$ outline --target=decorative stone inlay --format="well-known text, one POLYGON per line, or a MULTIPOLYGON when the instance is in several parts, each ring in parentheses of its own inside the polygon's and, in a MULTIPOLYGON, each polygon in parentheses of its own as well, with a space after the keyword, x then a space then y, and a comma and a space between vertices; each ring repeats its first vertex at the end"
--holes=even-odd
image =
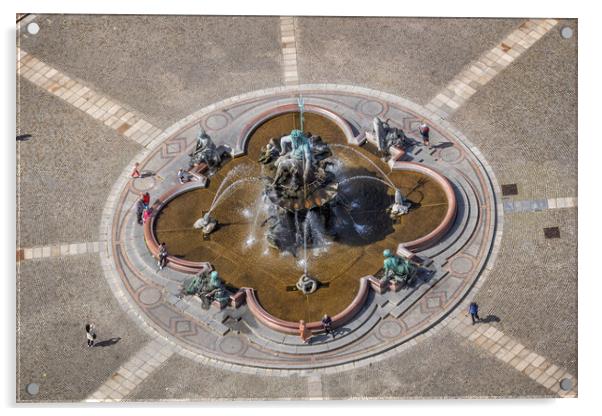
POLYGON ((228 119, 225 115, 221 114, 215 114, 208 117, 205 123, 209 130, 218 130, 222 129, 228 125, 228 119))
POLYGON ((379 330, 380 335, 386 338, 392 338, 396 337, 401 334, 402 330, 402 326, 396 321, 385 321, 380 325, 379 330))
POLYGON ((365 114, 371 116, 377 116, 381 114, 384 110, 385 108, 383 104, 377 101, 372 100, 368 100, 366 101, 361 103, 360 106, 360 110, 365 114))
POLYGON ((146 305, 152 305, 157 303, 161 298, 161 292, 157 289, 153 287, 149 287, 147 286, 140 292, 139 297, 140 301, 146 305))
POLYGON ((147 177, 133 178, 132 181, 132 187, 136 190, 141 193, 151 190, 155 185, 156 184, 156 180, 154 176, 145 176, 147 177))
POLYGON ((460 150, 453 147, 449 147, 449 148, 442 149, 440 152, 440 156, 443 161, 450 163, 455 163, 461 159, 462 154, 460 150))
MULTIPOLYGON (((499 189, 486 162, 462 134, 447 123, 439 124, 430 111, 399 97, 358 87, 323 85, 302 85, 258 91, 216 103, 189 116, 165 131, 160 137, 162 144, 152 151, 146 150, 131 162, 139 161, 143 170, 151 167, 162 180, 156 181, 150 193, 156 199, 176 184, 175 171, 184 164, 194 144, 199 123, 205 126, 208 118, 222 111, 240 115, 229 121, 228 128, 210 132, 215 144, 229 146, 236 155, 244 150, 244 133, 253 127, 251 121, 279 106, 295 106, 297 94, 302 93, 307 107, 321 108, 342 118, 358 136, 352 140, 362 144, 365 131, 372 128, 372 116, 360 110, 362 103, 374 102, 371 113, 382 107, 382 115, 420 143, 417 127, 422 119, 431 126, 431 145, 457 149, 461 155, 453 164, 441 158, 438 152, 428 153, 421 146, 408 150, 408 157, 440 173, 453 183, 458 207, 455 226, 434 246, 415 249, 428 272, 418 286, 378 294, 371 282, 363 305, 352 318, 341 327, 335 339, 317 334, 309 345, 304 345, 296 334, 283 334, 259 324, 245 304, 236 308, 202 310, 199 302, 181 296, 182 282, 190 276, 167 268, 157 273, 156 261, 148 252, 142 227, 136 225, 134 207, 138 194, 127 177, 132 166, 128 166, 112 190, 106 205, 100 230, 110 241, 110 251, 100 256, 105 274, 123 307, 151 333, 167 337, 180 353, 198 361, 241 371, 283 370, 302 371, 311 368, 328 372, 343 368, 352 362, 358 366, 419 341, 418 335, 432 328, 458 304, 497 252, 492 250, 496 229, 495 222, 500 220, 499 189), (163 287, 163 297, 155 304, 147 305, 134 294, 146 287, 163 287), (463 255, 476 259, 470 265, 462 260, 455 269, 446 263, 463 255), (175 322, 190 322, 186 332, 177 332, 175 322), (180 142, 180 153, 173 153, 175 142, 180 142), (375 346, 373 333, 380 340, 375 346)), ((396 242, 384 242, 393 248, 396 242)), ((498 241, 501 227, 497 224, 498 241)))
POLYGON ((469 258, 465 257, 457 257, 452 260, 450 264, 451 270, 459 274, 464 274, 469 272, 471 271, 473 267, 473 263, 469 258))
POLYGON ((241 353, 245 348, 245 343, 237 336, 230 335, 222 338, 219 342, 219 349, 223 352, 227 354, 236 355, 241 353))

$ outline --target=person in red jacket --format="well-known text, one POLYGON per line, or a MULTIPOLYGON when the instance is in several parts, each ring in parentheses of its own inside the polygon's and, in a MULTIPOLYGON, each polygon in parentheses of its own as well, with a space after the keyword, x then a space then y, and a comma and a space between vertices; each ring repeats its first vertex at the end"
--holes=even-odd
POLYGON ((142 201, 145 207, 145 209, 148 209, 150 205, 150 194, 147 192, 145 192, 142 196, 142 201))

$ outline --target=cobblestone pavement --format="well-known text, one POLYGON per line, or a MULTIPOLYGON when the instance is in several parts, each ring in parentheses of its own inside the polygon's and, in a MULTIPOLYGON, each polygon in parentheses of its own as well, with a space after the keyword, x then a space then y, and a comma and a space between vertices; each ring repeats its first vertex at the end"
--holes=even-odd
POLYGON ((99 388, 118 368, 122 362, 135 353, 150 339, 135 323, 127 318, 104 279, 97 254, 83 254, 83 255, 35 260, 22 263, 19 268, 18 297, 17 401, 80 401, 99 388), (97 346, 92 348, 86 346, 85 323, 95 323, 97 335, 97 346), (28 383, 37 383, 40 387, 40 393, 34 397, 27 394, 24 389, 28 383))
POLYGON ((19 82, 19 99, 21 103, 18 115, 18 134, 30 134, 34 137, 29 141, 16 143, 20 177, 18 184, 20 207, 19 247, 41 246, 56 243, 97 242, 101 211, 111 186, 123 168, 142 147, 127 139, 61 100, 43 91, 26 80, 19 82))
POLYGON ((553 394, 529 378, 518 373, 502 362, 494 360, 484 351, 475 346, 469 341, 447 330, 442 330, 425 342, 420 343, 400 354, 369 366, 343 373, 323 376, 322 383, 325 398, 342 398, 346 397, 369 398, 421 397, 428 398, 451 397, 490 397, 495 390, 495 396, 514 397, 545 397, 553 394))
POLYGON ((332 83, 360 85, 402 96, 420 104, 426 104, 469 63, 484 51, 490 49, 507 34, 518 27, 522 21, 517 19, 412 19, 376 18, 360 19, 351 17, 343 18, 319 18, 305 17, 297 19, 297 46, 300 83, 332 83))
MULTIPOLYGON (((479 91, 449 119, 474 142, 493 168, 500 184, 518 184, 518 194, 510 199, 538 199, 577 196, 577 56, 577 35, 568 40, 562 38, 558 30, 552 30, 479 91)), ((559 21, 557 27, 570 26, 577 32, 576 21, 559 21)))
POLYGON ((214 366, 200 364, 187 358, 175 355, 155 372, 142 384, 128 396, 124 400, 144 400, 149 401, 159 398, 181 400, 212 400, 235 399, 244 400, 253 399, 257 400, 268 399, 286 399, 305 398, 308 394, 307 381, 305 377, 294 376, 286 377, 244 374, 215 368, 214 366))
POLYGON ((529 348, 547 356, 554 362, 560 364, 576 375, 577 371, 577 328, 574 321, 577 314, 577 209, 572 208, 530 213, 516 213, 505 216, 504 236, 497 261, 497 265, 476 296, 476 300, 481 306, 483 315, 492 314, 500 318, 500 322, 492 324, 506 333, 518 339, 529 348), (560 230, 560 238, 548 239, 544 237, 544 228, 558 226, 560 230), (517 256, 517 250, 521 255, 517 256))
MULTIPOLYGON (((577 375, 576 291, 577 185, 576 75, 577 39, 563 40, 556 29, 568 24, 577 32, 576 20, 560 20, 557 25, 455 109, 448 121, 473 142, 491 166, 499 184, 517 184, 518 192, 497 202, 505 208, 500 251, 493 268, 469 295, 481 305, 483 315, 498 317, 481 328, 494 328, 535 354, 523 357, 492 353, 490 339, 451 330, 453 317, 401 351, 362 367, 346 366, 340 373, 285 377, 278 371, 271 375, 234 372, 174 354, 152 357, 165 345, 125 314, 105 280, 97 252, 104 251, 98 231, 102 210, 112 185, 143 146, 19 76, 17 134, 33 134, 31 141, 18 143, 20 214, 17 273, 18 320, 17 401, 74 401, 112 398, 118 400, 262 398, 433 397, 558 397, 556 376, 577 375), (86 348, 83 326, 88 319, 96 324, 101 342, 120 337, 113 345, 86 348), (544 228, 559 227, 560 238, 544 239, 544 228), (31 382, 40 384, 40 394, 31 397, 24 389, 31 382), (548 201, 540 212, 538 201, 548 201), (529 368, 537 362, 546 369, 529 368)), ((20 48, 110 99, 114 99, 161 130, 207 105, 244 92, 288 84, 322 82, 357 85, 385 91, 425 105, 480 56, 516 30, 524 19, 417 19, 295 18, 282 21, 277 17, 234 18, 220 17, 48 16, 35 16, 42 29, 37 36, 19 35, 20 48)))
POLYGON ((165 128, 199 108, 224 98, 253 90, 281 85, 282 80, 279 17, 173 16, 121 16, 49 15, 38 17, 40 36, 20 39, 22 48, 70 76, 83 80, 93 88, 135 108, 156 126, 165 128))

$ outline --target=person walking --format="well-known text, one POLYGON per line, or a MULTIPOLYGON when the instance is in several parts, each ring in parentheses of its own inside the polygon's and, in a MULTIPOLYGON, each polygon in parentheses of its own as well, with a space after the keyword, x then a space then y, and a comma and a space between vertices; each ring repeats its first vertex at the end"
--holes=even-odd
POLYGON ((327 335, 330 334, 332 335, 333 339, 335 338, 335 334, 333 329, 332 328, 332 319, 329 315, 325 314, 322 319, 321 321, 323 328, 327 335))
POLYGON ((92 347, 94 346, 94 342, 96 338, 96 334, 94 328, 90 324, 86 324, 85 326, 87 342, 88 347, 92 347))
POLYGON ((148 192, 144 192, 146 193, 142 194, 142 200, 146 209, 148 209, 150 205, 150 195, 148 192))
POLYGON ((473 326, 477 321, 481 321, 480 317, 478 316, 478 312, 479 308, 477 303, 473 302, 469 304, 469 313, 471 316, 473 326))
POLYGON ((299 335, 301 339, 302 339, 304 343, 308 343, 312 335, 310 330, 308 329, 307 328, 305 323, 304 320, 300 320, 299 323, 299 335))
POLYGON ((139 178, 141 177, 141 173, 139 169, 139 164, 137 161, 134 165, 131 175, 132 178, 139 178))
POLYGON ((143 216, 145 208, 144 209, 144 204, 141 198, 137 201, 136 208, 136 213, 137 223, 141 225, 143 224, 143 216))
POLYGON ((419 127, 419 131, 421 135, 424 145, 425 145, 429 148, 431 147, 430 144, 430 139, 429 135, 430 129, 427 124, 423 121, 421 125, 419 127))
POLYGON ((144 208, 142 217, 143 223, 145 223, 149 220, 152 215, 152 211, 151 208, 147 208, 144 208))
POLYGON ((159 247, 159 253, 158 264, 159 270, 162 270, 165 266, 167 262, 167 258, 168 254, 166 247, 165 242, 162 242, 159 247))

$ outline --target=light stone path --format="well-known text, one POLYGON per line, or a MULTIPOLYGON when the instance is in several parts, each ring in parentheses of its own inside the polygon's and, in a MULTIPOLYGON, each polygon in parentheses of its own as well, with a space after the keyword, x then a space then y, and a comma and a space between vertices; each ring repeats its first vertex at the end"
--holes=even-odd
POLYGON ((171 357, 174 353, 173 347, 160 339, 156 339, 149 342, 126 362, 107 380, 93 393, 85 400, 88 402, 102 402, 121 401, 129 394, 151 374, 171 357))
POLYGON ((148 148, 153 148, 161 142, 161 130, 115 101, 95 91, 36 58, 22 49, 17 48, 17 74, 50 93, 62 99, 126 137, 148 148))
POLYGON ((515 369, 562 397, 577 397, 577 381, 575 377, 562 368, 552 363, 544 357, 528 349, 523 345, 487 323, 479 323, 472 325, 471 319, 462 314, 458 314, 447 321, 446 326, 474 343, 478 346, 486 350, 500 360, 510 365, 515 369), (564 378, 572 381, 572 389, 566 392, 560 388, 560 382, 564 378))
POLYGON ((532 200, 510 201, 504 201, 503 204, 504 213, 529 212, 534 212, 549 209, 555 209, 572 208, 577 206, 577 197, 565 197, 563 198, 556 198, 532 200))
POLYGON ((91 253, 97 253, 102 250, 106 250, 106 242, 97 241, 95 242, 69 243, 63 244, 56 244, 45 246, 40 246, 18 249, 17 252, 17 260, 28 260, 53 257, 91 253))
POLYGON ((461 72, 439 93, 425 106, 430 110, 445 120, 468 100, 478 89, 486 84, 541 38, 559 22, 553 19, 531 19, 526 21, 517 29, 511 33, 492 49, 483 54, 475 61, 461 72))
POLYGON ((308 385, 308 396, 310 400, 320 400, 324 399, 323 388, 320 374, 310 375, 307 379, 308 385))
POLYGON ((296 50, 295 31, 294 26, 295 22, 293 17, 288 16, 280 17, 280 23, 281 39, 283 58, 283 71, 284 85, 293 85, 298 84, 297 57, 296 50))

